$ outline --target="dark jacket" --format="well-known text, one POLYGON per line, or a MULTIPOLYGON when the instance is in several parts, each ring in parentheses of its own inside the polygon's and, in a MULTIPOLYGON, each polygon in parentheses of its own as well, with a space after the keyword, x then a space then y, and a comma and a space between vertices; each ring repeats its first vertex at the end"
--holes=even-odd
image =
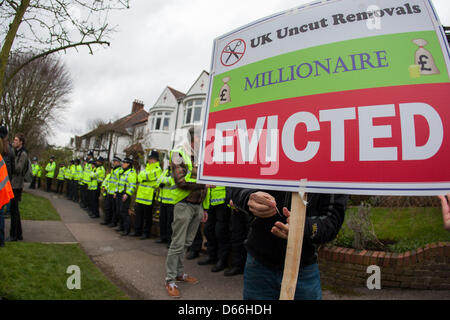
MULTIPOLYGON (((227 188, 227 201, 232 200, 235 206, 240 210, 246 212, 251 215, 248 205, 249 198, 252 193, 259 191, 266 192, 274 196, 279 212, 284 216, 282 217, 278 214, 269 218, 264 218, 255 217, 251 223, 246 245, 248 252, 259 262, 269 268, 276 270, 283 270, 287 244, 287 240, 279 238, 270 232, 276 221, 281 221, 286 224, 286 219, 283 214, 283 207, 290 209, 291 199, 291 193, 280 191, 270 191, 247 189, 231 188, 227 188)), ((313 264, 317 262, 317 247, 322 244, 332 241, 338 233, 342 225, 347 204, 348 199, 348 195, 328 194, 314 194, 310 193, 308 197, 304 235, 301 259, 301 266, 313 264)))
POLYGON ((25 172, 26 167, 28 164, 28 156, 27 151, 23 148, 22 148, 18 151, 15 150, 15 165, 14 170, 12 175, 11 184, 13 189, 21 189, 23 188, 25 172))
POLYGON ((10 145, 9 144, 8 152, 4 153, 2 153, 2 156, 6 164, 7 168, 8 176, 10 177, 10 181, 15 169, 15 157, 14 148, 10 145))

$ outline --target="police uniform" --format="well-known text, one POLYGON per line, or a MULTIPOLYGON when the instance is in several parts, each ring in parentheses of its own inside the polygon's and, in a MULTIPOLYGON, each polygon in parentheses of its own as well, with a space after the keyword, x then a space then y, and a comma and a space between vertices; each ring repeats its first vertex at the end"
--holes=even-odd
POLYGON ((53 156, 51 156, 50 161, 47 165, 45 169, 46 173, 47 184, 47 188, 46 190, 47 192, 51 192, 51 188, 53 179, 55 174, 56 164, 54 161, 55 157, 53 156))
POLYGON ((72 182, 73 178, 73 174, 74 160, 70 160, 70 165, 66 168, 65 175, 66 183, 66 198, 69 199, 71 198, 72 182))
POLYGON ((120 202, 120 215, 122 220, 121 225, 116 231, 122 231, 122 235, 127 235, 130 233, 131 225, 131 220, 129 214, 129 210, 131 202, 131 198, 136 191, 137 185, 137 175, 135 169, 131 167, 133 161, 129 158, 125 158, 123 162, 129 164, 127 168, 123 168, 123 172, 120 177, 118 185, 118 191, 120 202))
POLYGON ((161 203, 160 208, 159 224, 160 230, 160 239, 155 242, 159 243, 166 243, 170 244, 172 234, 172 230, 171 225, 173 221, 173 214, 175 202, 172 192, 176 187, 174 180, 171 174, 171 167, 162 172, 159 179, 158 178, 157 186, 159 189, 158 201, 161 203))
POLYGON ((61 162, 57 177, 57 186, 56 193, 62 193, 63 191, 64 186, 65 172, 66 169, 63 162, 62 164, 61 162))
POLYGON ((153 210, 153 200, 157 183, 162 171, 159 162, 159 153, 153 150, 148 156, 148 160, 154 159, 157 162, 147 163, 146 168, 139 173, 138 178, 139 185, 137 191, 135 213, 136 213, 134 231, 130 236, 141 236, 141 239, 145 239, 150 238, 152 224, 153 210))
POLYGON ((36 181, 39 189, 40 187, 40 178, 42 174, 42 170, 39 164, 38 165, 38 161, 37 157, 35 157, 31 160, 33 161, 32 166, 32 181, 30 185, 30 189, 36 189, 36 181))
POLYGON ((103 167, 103 163, 104 159, 100 156, 95 162, 96 166, 91 175, 91 182, 90 186, 91 196, 91 218, 100 218, 99 209, 99 205, 100 189, 104 179, 105 179, 105 168, 103 167))
POLYGON ((112 168, 111 173, 109 180, 108 187, 108 195, 112 196, 108 199, 110 200, 111 220, 108 226, 111 227, 116 227, 120 223, 123 229, 123 223, 120 217, 120 202, 118 190, 118 185, 120 177, 123 172, 123 167, 122 169, 121 164, 122 160, 118 157, 116 155, 113 159, 113 163, 115 162, 118 164, 112 168))

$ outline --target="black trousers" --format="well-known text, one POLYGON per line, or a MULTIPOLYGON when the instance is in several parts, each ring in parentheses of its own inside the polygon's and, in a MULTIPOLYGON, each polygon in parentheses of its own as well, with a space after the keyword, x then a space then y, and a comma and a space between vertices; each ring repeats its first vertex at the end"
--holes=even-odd
POLYGON ((22 237, 22 229, 19 208, 19 203, 21 200, 22 189, 15 189, 13 190, 14 196, 13 200, 12 198, 10 204, 11 219, 10 232, 10 237, 12 240, 15 239, 21 239, 22 237))
POLYGON ((151 234, 151 230, 153 222, 152 217, 153 219, 153 205, 147 205, 140 203, 136 203, 136 209, 135 224, 134 228, 136 234, 143 234, 146 236, 150 236, 151 234))
POLYGON ((125 194, 121 194, 120 199, 120 215, 122 220, 123 226, 124 231, 129 232, 130 232, 131 226, 131 220, 128 211, 130 207, 131 199, 131 198, 129 195, 125 201, 122 200, 125 194))
POLYGON ((86 184, 82 184, 80 190, 80 205, 84 208, 89 206, 89 200, 88 189, 86 184))
POLYGON ((121 203, 121 194, 116 194, 116 198, 113 199, 113 221, 111 221, 115 224, 119 224, 122 229, 123 227, 123 221, 120 213, 121 203))
POLYGON ((246 262, 247 252, 244 244, 248 234, 249 228, 248 214, 238 211, 234 211, 231 215, 231 254, 232 260, 231 262, 233 267, 239 267, 244 268, 246 262))
POLYGON ((99 217, 99 202, 100 190, 98 186, 97 189, 93 190, 89 190, 90 196, 91 197, 90 199, 91 207, 90 205, 91 212, 94 216, 99 217))
POLYGON ((72 200, 76 202, 79 202, 80 196, 80 187, 81 187, 78 180, 74 180, 74 182, 72 190, 73 194, 73 198, 72 200))
POLYGON ((230 224, 231 210, 225 203, 215 206, 211 206, 208 212, 208 218, 205 224, 204 233, 207 240, 207 252, 210 257, 214 259, 218 259, 226 262, 231 251, 231 241, 230 224))
POLYGON ((68 179, 64 180, 67 182, 66 185, 66 197, 69 198, 70 198, 71 191, 72 181, 73 180, 68 179))
POLYGON ((64 184, 64 180, 57 180, 57 186, 56 193, 62 193, 63 191, 64 184))
POLYGON ((51 178, 47 177, 46 179, 47 187, 46 191, 49 192, 51 192, 52 182, 53 178, 51 178))
POLYGON ((115 198, 114 200, 113 195, 107 194, 105 198, 104 205, 104 222, 108 224, 112 222, 113 222, 114 204, 115 198))
POLYGON ((36 189, 36 182, 37 178, 36 176, 32 176, 32 180, 29 188, 32 189, 36 189))
POLYGON ((172 233, 172 227, 171 227, 173 220, 174 205, 172 204, 166 204, 162 203, 160 209, 160 216, 159 220, 160 228, 160 240, 169 242, 171 241, 172 233))

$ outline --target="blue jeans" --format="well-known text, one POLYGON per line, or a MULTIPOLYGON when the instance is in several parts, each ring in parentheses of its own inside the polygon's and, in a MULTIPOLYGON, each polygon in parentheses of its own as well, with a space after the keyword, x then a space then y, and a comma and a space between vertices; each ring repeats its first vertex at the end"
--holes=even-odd
MULTIPOLYGON (((244 285, 243 296, 244 300, 278 300, 280 295, 281 286, 283 275, 283 271, 275 271, 266 267, 257 261, 248 253, 244 274, 244 285)), ((311 264, 300 269, 297 284, 294 300, 322 300, 322 293, 319 269, 317 264, 311 264)))

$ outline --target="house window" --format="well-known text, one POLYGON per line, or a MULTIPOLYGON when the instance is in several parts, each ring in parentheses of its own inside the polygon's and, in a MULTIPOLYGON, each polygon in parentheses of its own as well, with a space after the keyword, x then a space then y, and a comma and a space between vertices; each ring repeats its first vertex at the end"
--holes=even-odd
POLYGON ((90 138, 87 138, 85 141, 85 148, 88 149, 89 149, 90 142, 90 138))
POLYGON ((150 130, 159 131, 169 131, 170 118, 171 112, 157 112, 152 114, 152 117, 150 130))
POLYGON ((189 124, 200 123, 201 121, 201 114, 204 101, 204 99, 196 99, 194 100, 190 100, 185 103, 186 108, 185 111, 185 119, 184 124, 189 124))

